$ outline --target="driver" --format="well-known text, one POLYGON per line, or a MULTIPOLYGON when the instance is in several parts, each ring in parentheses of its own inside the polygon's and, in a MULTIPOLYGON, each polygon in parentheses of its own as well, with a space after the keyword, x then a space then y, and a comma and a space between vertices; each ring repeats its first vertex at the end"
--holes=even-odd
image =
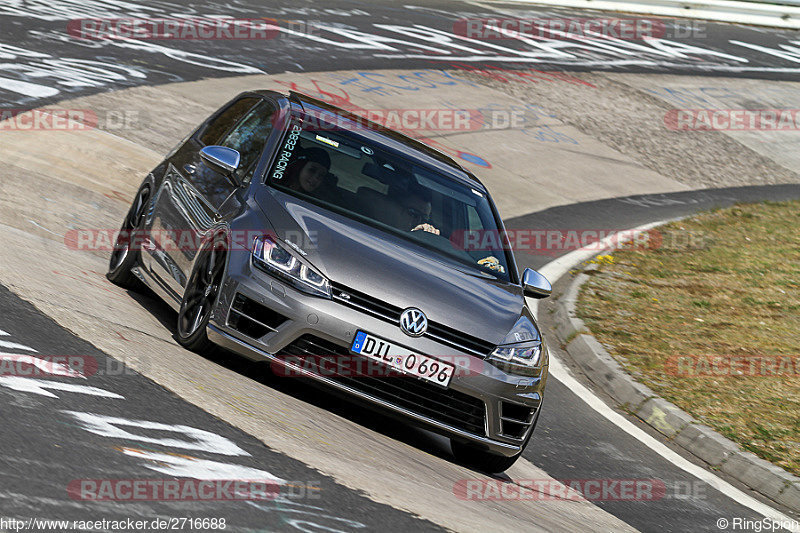
POLYGON ((331 165, 331 159, 327 152, 321 148, 317 147, 311 147, 300 152, 296 158, 289 166, 287 173, 286 186, 294 190, 310 194, 319 189, 328 173, 331 165))
POLYGON ((430 224, 430 217, 432 208, 430 191, 416 184, 410 186, 405 195, 399 199, 398 205, 399 209, 396 219, 397 220, 396 227, 404 231, 416 231, 420 230, 438 235, 441 231, 430 224))

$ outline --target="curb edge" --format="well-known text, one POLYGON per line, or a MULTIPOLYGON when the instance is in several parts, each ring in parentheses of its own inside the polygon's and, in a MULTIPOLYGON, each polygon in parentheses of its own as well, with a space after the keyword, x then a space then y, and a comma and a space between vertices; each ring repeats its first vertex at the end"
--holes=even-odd
POLYGON ((800 478, 742 449, 739 445, 699 422, 678 407, 660 397, 647 386, 634 380, 597 340, 576 313, 577 296, 580 288, 590 277, 584 272, 596 269, 596 265, 589 265, 576 275, 565 292, 555 303, 555 313, 556 333, 569 355, 591 381, 608 393, 617 404, 678 445, 711 466, 724 472, 765 497, 796 512, 800 512, 800 478))

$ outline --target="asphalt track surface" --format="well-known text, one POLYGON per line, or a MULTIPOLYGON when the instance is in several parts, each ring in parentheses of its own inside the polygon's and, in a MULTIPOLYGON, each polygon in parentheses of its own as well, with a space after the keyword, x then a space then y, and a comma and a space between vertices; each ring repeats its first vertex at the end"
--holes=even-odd
MULTIPOLYGON (((312 529, 373 530, 438 529, 433 524, 374 501, 285 456, 272 451, 254 438, 182 400, 144 377, 123 372, 101 352, 76 337, 4 288, 0 292, 2 340, 22 344, 44 354, 81 354, 96 358, 100 367, 118 369, 110 375, 96 374, 81 384, 113 392, 124 399, 56 392, 60 403, 45 395, 1 387, 3 424, 0 499, 0 516, 54 516, 78 519, 118 518, 137 515, 225 517, 240 530, 312 529), (85 430, 67 410, 203 428, 227 439, 248 454, 235 458, 240 466, 263 470, 323 495, 318 499, 304 499, 299 503, 288 498, 262 503, 95 503, 71 499, 64 488, 71 480, 111 477, 136 479, 149 477, 163 462, 157 447, 132 438, 117 440, 118 448, 109 447, 109 437, 85 430)), ((363 43, 369 38, 338 35, 338 45, 300 38, 273 41, 268 58, 250 42, 169 42, 170 52, 143 45, 76 42, 63 37, 64 20, 43 8, 31 15, 30 6, 0 6, 4 60, 14 64, 0 75, 0 99, 6 107, 35 107, 66 98, 127 87, 260 72, 309 71, 343 68, 441 68, 445 62, 469 62, 475 54, 453 53, 445 61, 406 43, 434 45, 374 25, 419 25, 447 32, 459 16, 504 13, 555 13, 529 8, 444 2, 409 8, 388 3, 370 4, 340 2, 320 8, 309 2, 268 9, 256 2, 217 4, 154 2, 146 4, 148 16, 176 12, 314 20, 343 25, 367 34, 403 39, 406 44, 390 43, 397 50, 346 48, 344 44, 363 43), (22 87, 7 80, 30 83, 22 87), (207 66, 213 56, 215 68, 207 66)), ((698 490, 692 478, 613 426, 558 382, 550 380, 545 409, 526 458, 558 479, 634 478, 664 480, 668 495, 657 502, 596 502, 598 506, 642 531, 714 531, 717 517, 760 517, 709 486, 698 490)), ((608 57, 584 50, 574 58, 541 59, 534 66, 549 70, 609 70, 624 72, 680 73, 756 77, 762 79, 798 79, 797 62, 733 43, 742 42, 774 50, 796 38, 791 33, 709 23, 706 37, 686 41, 699 47, 748 59, 748 65, 715 55, 687 60, 642 54, 611 66, 608 57)), ((553 208, 506 221, 509 228, 629 228, 735 202, 800 197, 800 185, 698 191, 597 201, 553 208)), ((208 354, 213 361, 389 435, 434 450, 434 437, 349 411, 347 403, 301 384, 276 383, 265 375, 264 368, 223 354, 208 354)), ((101 15, 93 2, 73 3, 66 19, 101 15)), ((170 328, 175 316, 165 306, 144 296, 145 305, 170 328)), ((517 254, 520 266, 541 267, 554 257, 517 254)), ((220 455, 193 449, 192 456, 213 462, 220 455)), ((562 17, 571 12, 555 10, 562 17)))
POLYGON ((213 77, 265 73, 387 68, 441 69, 456 63, 467 69, 472 64, 529 67, 545 70, 636 72, 750 77, 795 80, 800 72, 797 52, 791 48, 797 32, 701 22, 665 26, 663 39, 650 45, 640 40, 590 43, 566 39, 545 43, 523 42, 513 39, 468 41, 453 33, 457 20, 470 17, 577 18, 607 14, 531 7, 517 4, 437 1, 415 3, 334 1, 323 4, 311 1, 285 2, 264 2, 245 0, 223 3, 182 1, 120 2, 66 0, 55 2, 14 0, 0 5, 2 72, 0 76, 0 100, 6 107, 25 107, 57 101, 72 96, 137 85, 154 85, 213 77), (269 17, 277 20, 276 27, 285 29, 268 41, 246 40, 191 40, 133 41, 129 39, 102 40, 77 38, 68 28, 86 18, 162 18, 170 15, 245 18, 269 17))
MULTIPOLYGON (((56 398, 0 386, 2 409, 2 459, 0 463, 0 517, 56 517, 60 520, 115 520, 152 518, 225 518, 227 531, 268 531, 309 528, 313 530, 442 530, 438 526, 391 507, 374 502, 293 459, 270 450, 258 440, 176 397, 173 393, 140 376, 73 335, 2 286, 0 300, 3 311, 0 328, 10 334, 0 340, 21 344, 42 354, 80 355, 96 364, 97 373, 84 381, 71 377, 45 377, 48 382, 87 386, 114 392, 119 398, 89 396, 51 389, 56 398), (192 460, 209 461, 209 479, 270 479, 257 471, 268 472, 288 482, 278 495, 268 488, 265 497, 241 501, 230 490, 222 492, 220 501, 169 502, 93 501, 84 499, 79 489, 80 480, 132 480, 155 479, 160 465, 169 464, 169 457, 143 455, 166 450, 157 443, 125 439, 114 439, 88 431, 68 411, 92 413, 131 420, 147 420, 173 427, 180 425, 201 428, 223 437, 241 449, 234 462, 245 469, 240 478, 213 471, 220 463, 219 450, 190 450, 192 460)), ((137 435, 160 439, 174 438, 193 441, 175 430, 134 430, 137 435)), ((14 353, 33 355, 30 350, 15 348, 14 353)))

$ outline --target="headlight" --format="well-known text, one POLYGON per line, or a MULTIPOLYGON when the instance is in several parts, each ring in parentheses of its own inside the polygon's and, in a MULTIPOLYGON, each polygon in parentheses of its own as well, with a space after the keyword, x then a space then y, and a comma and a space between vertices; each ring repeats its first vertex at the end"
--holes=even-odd
POLYGON ((533 375, 538 374, 546 357, 546 349, 537 328, 527 317, 523 316, 517 322, 501 344, 491 353, 487 360, 494 365, 506 372, 514 374, 533 375))
POLYGON ((330 287, 328 279, 308 265, 301 261, 269 236, 261 236, 254 239, 252 254, 254 264, 269 273, 285 280, 301 291, 318 296, 330 297, 330 287))

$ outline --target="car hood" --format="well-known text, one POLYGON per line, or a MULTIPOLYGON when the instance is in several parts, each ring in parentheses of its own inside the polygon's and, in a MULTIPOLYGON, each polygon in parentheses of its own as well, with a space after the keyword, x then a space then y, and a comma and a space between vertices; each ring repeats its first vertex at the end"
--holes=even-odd
POLYGON ((399 308, 416 307, 422 310, 430 320, 496 344, 500 343, 521 315, 524 299, 521 287, 489 277, 454 260, 450 260, 413 243, 339 214, 332 212, 271 188, 263 188, 255 198, 280 239, 293 242, 306 254, 304 258, 326 275, 332 283, 362 292, 399 308))

